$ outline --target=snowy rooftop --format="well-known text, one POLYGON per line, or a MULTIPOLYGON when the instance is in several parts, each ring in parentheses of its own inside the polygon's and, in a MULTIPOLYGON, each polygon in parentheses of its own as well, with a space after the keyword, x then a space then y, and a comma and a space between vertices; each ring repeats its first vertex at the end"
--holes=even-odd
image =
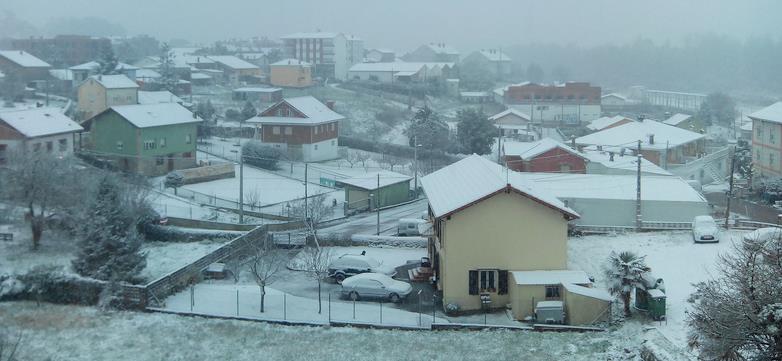
POLYGON ((340 180, 338 182, 367 190, 374 190, 402 182, 408 181, 412 179, 412 177, 399 173, 383 170, 385 171, 367 173, 359 176, 340 180))
POLYGON ((172 93, 168 91, 162 90, 164 91, 138 91, 138 103, 141 104, 170 103, 181 103, 184 101, 172 93))
POLYGON ((294 33, 279 37, 281 39, 322 39, 333 38, 337 36, 337 33, 327 32, 301 32, 297 33, 294 33))
POLYGON ((496 121, 498 119, 510 114, 512 114, 522 118, 525 120, 529 121, 530 120, 530 116, 516 109, 512 108, 511 108, 506 109, 506 110, 496 114, 489 117, 488 120, 492 121, 496 121))
POLYGON ((601 96, 601 99, 610 97, 614 97, 625 101, 627 100, 627 98, 619 94, 615 93, 611 93, 601 96))
POLYGON ((477 155, 472 155, 421 178, 421 183, 429 201, 430 206, 435 216, 440 217, 453 212, 509 187, 541 203, 577 219, 578 214, 563 203, 552 194, 536 186, 531 182, 518 177, 518 173, 506 170, 499 165, 477 155))
POLYGON ((523 160, 528 160, 556 148, 559 148, 564 151, 583 158, 584 155, 564 144, 555 140, 548 138, 544 138, 533 142, 506 142, 503 146, 505 155, 518 156, 523 160))
MULTIPOLYGON (((70 67, 69 70, 84 71, 92 71, 96 70, 100 68, 100 63, 96 61, 91 61, 89 62, 70 67)), ((135 66, 120 62, 116 64, 115 70, 137 70, 140 68, 135 66)))
POLYGON ((458 50, 457 50, 453 47, 449 45, 440 43, 431 43, 426 45, 436 53, 441 54, 455 55, 459 55, 460 54, 458 50))
MULTIPOLYGON (((73 73, 71 70, 67 69, 49 69, 49 74, 53 77, 60 80, 73 80, 73 73)), ((2 73, 0 73, 0 78, 2 77, 2 73)))
MULTIPOLYGON (((637 157, 631 156, 629 155, 621 156, 617 153, 614 154, 614 160, 611 161, 609 152, 605 151, 589 150, 585 150, 580 153, 591 162, 599 163, 608 168, 619 169, 630 171, 637 171, 637 157)), ((641 169, 643 173, 669 176, 673 174, 644 158, 641 158, 641 169)))
POLYGON ((147 78, 157 78, 161 77, 161 74, 154 70, 150 69, 143 69, 143 68, 136 71, 136 77, 140 79, 147 78))
POLYGON ((7 50, 3 51, 0 51, 0 57, 3 57, 16 64, 23 67, 51 67, 51 65, 29 53, 19 50, 7 50))
POLYGON ((663 122, 664 123, 669 125, 676 126, 685 121, 691 118, 693 116, 686 114, 678 113, 673 115, 663 122))
MULTIPOLYGON (((275 116, 257 116, 247 120, 249 123, 272 124, 292 124, 313 125, 335 121, 344 119, 344 116, 337 113, 332 110, 312 96, 300 96, 302 97, 287 98, 282 101, 304 114, 306 118, 275 116)), ((276 106, 278 103, 271 106, 270 108, 276 106)))
POLYGON ((282 90, 281 88, 269 87, 243 87, 241 88, 237 88, 232 91, 237 92, 248 92, 263 93, 267 93, 276 92, 282 90))
POLYGON ((139 88, 138 84, 126 76, 124 75, 95 75, 90 77, 108 89, 139 88))
POLYGON ((609 147, 619 148, 624 147, 636 147, 637 141, 641 140, 642 149, 654 149, 661 150, 682 145, 696 141, 704 138, 704 135, 683 129, 671 126, 655 121, 646 119, 642 122, 633 122, 624 124, 584 136, 576 139, 577 144, 584 145, 602 145, 604 148, 609 147), (654 135, 654 144, 650 144, 650 135, 654 135))
MULTIPOLYGON (((554 173, 531 173, 513 172, 519 177, 536 187, 549 193, 560 199, 597 199, 630 200, 635 201, 636 193, 637 179, 635 175, 572 174, 554 173)), ((678 177, 666 176, 641 176, 641 196, 643 200, 652 201, 685 202, 706 202, 703 196, 694 189, 684 180, 678 177)))
POLYGON ((135 126, 141 128, 200 122, 201 119, 194 117, 192 113, 182 106, 176 103, 158 103, 154 104, 142 104, 132 105, 114 106, 110 108, 119 114, 135 126))
POLYGON ((289 65, 310 66, 311 66, 311 64, 307 62, 296 59, 290 58, 286 59, 284 59, 274 63, 270 64, 270 65, 274 66, 289 65))
POLYGON ((507 55, 498 50, 490 49, 488 50, 480 50, 482 51, 478 52, 490 61, 496 62, 503 61, 511 61, 512 59, 507 55))
POLYGON ((205 80, 213 78, 209 75, 202 73, 195 72, 197 73, 191 73, 191 80, 205 80))
POLYGON ((68 117, 61 113, 61 110, 56 108, 35 108, 26 110, 0 111, 0 119, 25 136, 30 138, 72 132, 81 131, 84 129, 68 117))
POLYGON ((625 119, 630 119, 620 115, 612 117, 602 117, 594 120, 589 123, 586 127, 591 130, 598 131, 615 124, 625 119))
POLYGON ((586 287, 570 283, 563 283, 563 286, 568 292, 592 298, 599 299, 605 301, 613 301, 614 298, 605 290, 596 288, 586 287))
POLYGON ((556 270, 552 271, 548 270, 538 270, 534 271, 512 271, 513 278, 517 285, 545 285, 568 284, 592 284, 587 274, 583 271, 565 270, 556 270))
POLYGON ((238 70, 243 69, 259 69, 259 67, 253 64, 243 60, 235 56, 210 56, 210 59, 227 67, 238 70))
POLYGON ((767 107, 757 111, 749 115, 750 118, 779 123, 782 123, 782 101, 773 104, 767 107))
POLYGON ((183 61, 188 64, 213 64, 216 62, 207 56, 183 55, 181 56, 182 61, 183 61))

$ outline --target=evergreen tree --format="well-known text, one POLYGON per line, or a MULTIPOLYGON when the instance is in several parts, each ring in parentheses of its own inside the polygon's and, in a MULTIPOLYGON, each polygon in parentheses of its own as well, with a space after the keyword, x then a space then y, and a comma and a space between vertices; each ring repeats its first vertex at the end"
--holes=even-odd
POLYGON ((427 106, 425 106, 417 111, 404 133, 408 136, 410 146, 415 146, 415 141, 424 148, 430 150, 445 150, 448 146, 450 142, 449 126, 438 117, 440 116, 427 106))
POLYGON ((242 119, 243 120, 245 121, 257 115, 257 111, 253 105, 250 101, 247 101, 241 111, 242 119))
POLYGON ((175 94, 177 93, 178 77, 176 73, 174 61, 175 56, 169 45, 166 43, 161 44, 159 62, 160 84, 163 89, 175 94))
POLYGON ((733 122, 735 121, 737 114, 735 102, 731 97, 723 93, 718 92, 714 93, 710 93, 703 102, 697 114, 697 118, 703 121, 707 125, 721 124, 727 126, 733 126, 733 122))
POLYGON ((474 109, 464 109, 457 113, 458 122, 457 129, 457 139, 464 153, 487 154, 491 152, 491 148, 496 134, 496 129, 481 111, 474 109))
POLYGON ((111 46, 108 45, 101 48, 100 58, 98 59, 99 67, 97 70, 99 74, 108 75, 117 74, 118 61, 111 46))
POLYGON ((81 238, 79 251, 72 263, 74 270, 81 275, 102 280, 134 282, 146 265, 146 254, 141 252, 142 238, 138 232, 135 216, 127 212, 120 193, 120 187, 117 181, 109 176, 104 176, 99 183, 97 193, 94 198, 87 207, 86 218, 80 230, 81 238))

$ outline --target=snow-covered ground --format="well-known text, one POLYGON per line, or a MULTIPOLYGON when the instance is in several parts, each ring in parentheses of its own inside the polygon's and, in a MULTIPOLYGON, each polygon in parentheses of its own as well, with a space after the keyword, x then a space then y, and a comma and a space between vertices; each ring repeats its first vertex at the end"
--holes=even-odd
POLYGON ((73 240, 63 233, 49 230, 44 231, 39 249, 31 252, 31 232, 28 224, 23 223, 0 225, 0 233, 13 233, 13 241, 8 242, 0 241, 0 274, 22 274, 37 266, 62 266, 67 273, 70 269, 72 259, 77 247, 73 240))
POLYGON ((176 270, 200 258, 225 244, 225 241, 216 242, 208 241, 202 242, 180 243, 156 242, 146 242, 143 246, 143 251, 147 253, 147 266, 142 272, 141 276, 150 281, 158 278, 168 273, 176 270))
POLYGON ((38 306, 32 302, 0 302, 0 322, 13 334, 22 330, 22 340, 18 355, 19 360, 135 360, 271 360, 462 360, 606 360, 633 359, 638 343, 617 333, 548 333, 509 331, 464 332, 460 331, 403 331, 363 329, 283 326, 271 324, 147 313, 123 312, 100 312, 96 308, 45 304, 38 306))
MULTIPOLYGON (((669 340, 682 347, 686 345, 687 326, 686 321, 687 299, 694 289, 692 284, 701 281, 706 281, 715 270, 715 265, 720 254, 732 251, 732 243, 740 240, 745 231, 731 231, 722 233, 721 241, 716 244, 694 244, 690 232, 681 231, 676 232, 632 233, 625 234, 590 236, 569 239, 569 268, 582 270, 595 277, 598 286, 605 287, 603 267, 610 252, 632 251, 646 256, 647 265, 651 267, 655 276, 665 280, 667 302, 667 322, 660 323, 649 321, 650 325, 657 327, 669 340)), ((637 312, 635 317, 644 317, 637 312)))
MULTIPOLYGON (((383 265, 395 268, 404 265, 410 261, 419 261, 421 257, 425 257, 427 253, 426 249, 422 248, 397 248, 389 247, 385 248, 369 247, 324 247, 330 254, 332 260, 347 254, 358 255, 365 251, 366 256, 376 260, 383 265)), ((295 270, 303 270, 305 268, 301 254, 297 254, 288 264, 288 268, 295 270)))

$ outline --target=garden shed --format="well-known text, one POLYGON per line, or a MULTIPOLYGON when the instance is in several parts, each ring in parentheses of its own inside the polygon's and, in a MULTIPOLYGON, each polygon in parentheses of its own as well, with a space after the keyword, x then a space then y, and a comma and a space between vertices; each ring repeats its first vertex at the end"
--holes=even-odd
POLYGON ((403 174, 389 171, 381 171, 368 173, 350 178, 338 180, 336 184, 344 186, 345 192, 345 206, 346 210, 371 210, 403 203, 411 199, 410 184, 411 177, 403 174))

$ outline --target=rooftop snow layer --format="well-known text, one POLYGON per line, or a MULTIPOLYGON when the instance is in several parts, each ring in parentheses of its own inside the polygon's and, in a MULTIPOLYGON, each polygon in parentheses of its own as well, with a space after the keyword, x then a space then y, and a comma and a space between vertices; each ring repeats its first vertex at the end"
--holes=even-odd
POLYGON ((4 51, 0 51, 0 57, 3 57, 16 64, 23 67, 51 67, 51 65, 27 52, 19 50, 8 50, 4 51))
POLYGON ((241 88, 237 88, 232 91, 235 92, 248 92, 263 93, 267 93, 274 92, 282 90, 281 88, 267 87, 243 87, 241 88))
POLYGON ((240 69, 259 69, 259 67, 253 64, 243 60, 235 56, 210 56, 210 59, 221 64, 230 68, 239 70, 240 69))
MULTIPOLYGON (((516 173, 518 176, 537 188, 549 193, 560 199, 595 199, 636 200, 637 180, 636 175, 571 174, 557 173, 516 173)), ((641 196, 644 201, 693 202, 706 202, 702 195, 695 190, 684 180, 678 177, 666 176, 642 176, 641 181, 641 196)))
POLYGON ((494 62, 505 61, 511 61, 512 59, 507 55, 498 50, 481 50, 480 53, 482 55, 490 61, 494 62))
POLYGON ((676 126, 681 123, 691 118, 693 116, 686 114, 678 113, 673 115, 663 122, 664 123, 669 125, 676 126))
MULTIPOLYGON (((580 153, 590 162, 599 163, 608 168, 619 169, 636 172, 637 168, 637 162, 636 157, 628 155, 621 156, 617 153, 614 154, 614 160, 610 161, 610 156, 607 151, 585 150, 580 153)), ((641 158, 641 169, 643 173, 669 176, 673 174, 642 157, 641 158)))
POLYGON ((625 119, 630 119, 620 115, 612 117, 602 117, 594 120, 590 122, 587 126, 588 129, 598 131, 615 124, 625 119))
POLYGON ((194 117, 192 113, 182 106, 176 103, 158 103, 154 104, 143 104, 116 106, 110 108, 119 114, 135 126, 141 128, 200 122, 201 119, 194 117))
POLYGON ((90 77, 108 89, 139 88, 138 84, 126 76, 121 74, 119 75, 94 75, 90 77))
POLYGON ((535 271, 512 271, 512 273, 514 280, 517 285, 545 285, 568 284, 591 284, 591 281, 586 273, 582 271, 568 270, 556 270, 552 271, 542 270, 537 270, 535 271))
MULTIPOLYGON (((345 118, 332 110, 312 96, 301 96, 303 97, 287 98, 282 101, 288 103, 289 105, 305 115, 305 118, 276 116, 257 116, 247 120, 247 122, 265 124, 297 124, 312 125, 341 120, 345 118)), ((269 108, 276 106, 276 103, 269 108)))
POLYGON ((337 36, 337 33, 327 32, 300 32, 286 35, 279 38, 281 39, 320 39, 333 38, 337 36))
POLYGON ((613 301, 613 297, 605 290, 596 288, 586 287, 570 283, 563 283, 563 286, 568 292, 592 298, 599 299, 605 301, 613 301))
POLYGON ((607 129, 602 130, 576 139, 576 143, 582 145, 601 145, 604 149, 613 147, 618 149, 624 147, 629 148, 637 146, 637 141, 641 141, 642 149, 650 149, 663 150, 667 148, 680 146, 704 138, 704 135, 658 122, 653 120, 646 119, 642 122, 631 122, 607 129), (650 135, 654 135, 654 144, 650 144, 650 135))
POLYGON ((22 110, 0 111, 0 120, 1 120, 27 137, 31 138, 70 132, 83 131, 82 127, 65 115, 61 113, 61 110, 56 108, 32 108, 34 109, 22 110))
POLYGON ((603 98, 611 97, 615 97, 625 101, 627 100, 627 98, 619 94, 615 93, 611 93, 601 96, 601 100, 603 98))
POLYGON ((510 114, 512 114, 522 118, 527 121, 531 120, 530 119, 530 116, 514 108, 508 108, 506 110, 489 117, 488 120, 492 121, 496 121, 498 119, 510 114))
POLYGON ((579 215, 550 193, 537 187, 530 181, 520 178, 516 172, 509 172, 499 165, 477 155, 472 155, 421 178, 421 183, 435 217, 440 217, 493 194, 509 186, 530 198, 575 218, 579 215))
POLYGON ((564 144, 555 140, 548 138, 544 138, 533 142, 506 142, 503 146, 505 155, 518 156, 523 160, 528 160, 556 148, 559 148, 566 152, 570 153, 576 156, 584 158, 584 155, 564 144))
POLYGON ((782 101, 773 104, 767 107, 757 111, 749 115, 750 118, 755 119, 763 120, 778 123, 782 123, 782 101))
POLYGON ((311 66, 311 64, 307 62, 296 59, 290 58, 286 59, 284 59, 274 63, 270 64, 270 65, 274 66, 289 65, 310 66, 311 66))
POLYGON ((164 91, 138 91, 138 103, 141 104, 170 103, 181 103, 184 101, 172 93, 168 91, 162 90, 164 91))
POLYGON ((367 190, 374 190, 402 182, 409 181, 413 177, 398 173, 384 170, 377 172, 373 172, 351 178, 338 180, 338 182, 367 190))

